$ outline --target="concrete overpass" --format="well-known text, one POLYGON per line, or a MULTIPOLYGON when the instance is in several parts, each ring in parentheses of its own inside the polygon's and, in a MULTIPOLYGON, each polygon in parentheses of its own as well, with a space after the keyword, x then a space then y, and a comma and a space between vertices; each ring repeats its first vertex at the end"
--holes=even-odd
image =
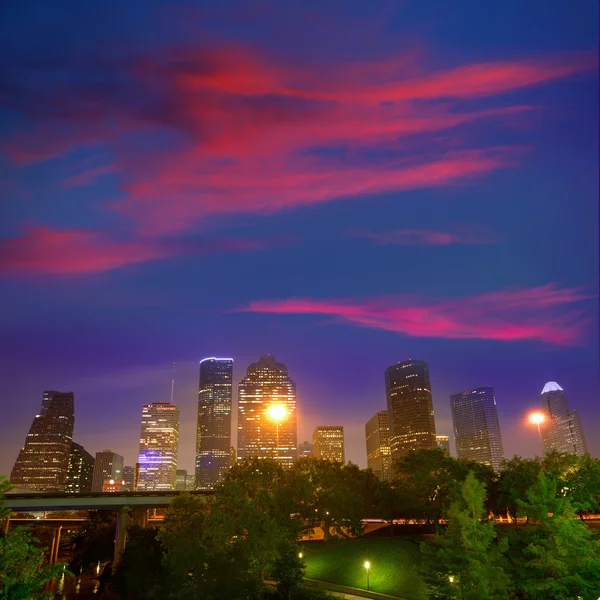
MULTIPOLYGON (((116 521, 115 546, 113 560, 113 568, 115 568, 125 548, 129 521, 129 512, 132 511, 133 524, 145 527, 148 522, 148 509, 168 507, 171 501, 182 493, 178 491, 149 491, 143 492, 83 493, 76 494, 56 493, 9 493, 4 496, 3 506, 16 513, 79 510, 112 510, 116 512, 116 521)), ((49 557, 50 564, 56 562, 59 548, 62 524, 54 529, 54 535, 49 557)), ((211 491, 189 491, 194 496, 209 496, 215 493, 211 491)), ((10 515, 5 523, 5 531, 10 527, 10 515)), ((43 524, 46 520, 40 520, 39 524, 43 524)))

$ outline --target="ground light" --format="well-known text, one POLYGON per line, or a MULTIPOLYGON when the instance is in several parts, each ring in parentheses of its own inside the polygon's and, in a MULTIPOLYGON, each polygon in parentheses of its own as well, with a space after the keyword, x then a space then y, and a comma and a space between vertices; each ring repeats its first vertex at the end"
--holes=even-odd
POLYGON ((364 563, 364 567, 366 570, 367 592, 370 588, 369 585, 369 572, 371 565, 369 561, 365 561, 364 563))
POLYGON ((534 412, 530 414, 528 419, 531 424, 537 425, 539 439, 540 441, 542 456, 543 458, 544 453, 544 449, 543 440, 541 432, 541 424, 545 422, 545 415, 540 412, 534 412))
POLYGON ((303 553, 301 552, 298 553, 298 558, 301 559, 303 558, 303 553))

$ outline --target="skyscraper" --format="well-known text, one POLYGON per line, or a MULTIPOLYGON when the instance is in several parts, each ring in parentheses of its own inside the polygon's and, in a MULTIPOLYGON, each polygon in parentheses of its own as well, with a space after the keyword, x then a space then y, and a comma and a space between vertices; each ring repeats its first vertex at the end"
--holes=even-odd
POLYGON ((388 481, 392 479, 393 474, 390 442, 389 421, 388 411, 378 411, 366 424, 365 427, 367 458, 368 466, 380 480, 388 481))
POLYGON ((171 490, 175 489, 178 451, 179 419, 179 410, 176 405, 169 402, 156 402, 142 406, 142 413, 139 458, 140 467, 137 491, 160 490, 171 490))
POLYGON ((428 365, 423 361, 410 359, 387 368, 385 375, 387 403, 388 408, 392 456, 395 460, 413 448, 436 448, 436 435, 433 406, 428 365))
POLYGON ((65 492, 70 493, 78 493, 91 491, 94 466, 94 458, 86 451, 84 447, 72 441, 69 459, 69 467, 65 492))
POLYGON ((449 436, 443 435, 436 435, 436 440, 437 446, 445 450, 450 454, 450 445, 449 436))
POLYGON ((247 376, 239 383, 238 408, 238 461, 253 457, 266 458, 274 458, 282 462, 284 467, 289 467, 297 456, 296 399, 296 385, 289 377, 286 365, 276 362, 272 355, 260 356, 259 361, 250 365, 247 370, 247 376))
POLYGON ((542 409, 547 420, 542 424, 542 429, 544 444, 544 452, 553 449, 563 452, 581 455, 587 453, 587 447, 580 418, 576 411, 570 409, 569 401, 563 389, 555 382, 547 382, 544 387, 541 396, 542 409))
POLYGON ((490 465, 498 472, 504 456, 496 403, 493 387, 481 387, 455 394, 451 396, 451 406, 457 454, 458 458, 471 460, 490 465))
POLYGON ((337 462, 345 463, 344 433, 343 426, 317 426, 313 434, 313 455, 317 458, 329 460, 337 462))
POLYGON ((303 457, 312 456, 313 454, 313 444, 307 441, 305 441, 299 444, 298 445, 298 458, 303 457))
POLYGON ((24 447, 20 451, 12 471, 10 481, 15 487, 40 492, 64 492, 66 488, 74 423, 74 396, 73 392, 44 391, 40 413, 36 415, 27 435, 24 447))
POLYGON ((92 492, 102 492, 104 481, 112 479, 122 481, 124 474, 124 457, 118 454, 109 449, 106 449, 101 452, 97 452, 95 457, 92 481, 92 492))
POLYGON ((134 466, 129 466, 125 465, 123 469, 123 480, 125 481, 125 485, 123 487, 125 491, 135 491, 136 467, 134 466))
POLYGON ((196 464, 195 468, 197 489, 210 490, 222 480, 230 465, 231 430, 232 387, 233 359, 227 358, 208 358, 200 361, 196 455, 196 464))

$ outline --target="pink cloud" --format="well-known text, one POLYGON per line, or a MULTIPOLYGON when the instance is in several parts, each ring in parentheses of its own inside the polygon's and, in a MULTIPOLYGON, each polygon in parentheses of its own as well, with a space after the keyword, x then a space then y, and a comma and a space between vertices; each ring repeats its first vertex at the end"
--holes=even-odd
POLYGON ((60 275, 88 274, 112 270, 128 265, 173 256, 203 254, 222 251, 247 252, 259 250, 269 246, 293 243, 291 239, 259 240, 230 239, 202 240, 171 240, 141 239, 119 240, 113 239, 100 232, 86 229, 58 229, 46 226, 37 226, 26 229, 23 236, 0 240, 0 253, 3 257, 0 274, 9 275, 43 274, 60 275))
POLYGON ((453 231, 442 231, 419 229, 398 229, 390 231, 378 232, 359 232, 352 234, 358 237, 362 237, 373 240, 375 243, 383 245, 451 245, 455 244, 468 245, 484 245, 497 243, 499 239, 488 231, 482 228, 476 227, 463 227, 453 231))
POLYGON ((560 345, 574 345, 581 341, 590 320, 585 319, 581 310, 571 305, 593 297, 580 288, 559 289, 553 284, 527 289, 510 289, 457 299, 423 300, 407 296, 387 297, 363 300, 293 298, 282 300, 262 300, 252 302, 241 310, 249 312, 285 314, 311 314, 330 315, 353 324, 396 332, 416 337, 473 338, 513 341, 518 340, 533 340, 560 345))

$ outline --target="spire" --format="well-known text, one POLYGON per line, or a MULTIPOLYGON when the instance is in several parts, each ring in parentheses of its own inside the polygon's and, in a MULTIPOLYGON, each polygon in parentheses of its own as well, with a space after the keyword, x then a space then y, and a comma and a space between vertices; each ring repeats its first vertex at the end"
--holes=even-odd
POLYGON ((173 362, 172 365, 172 374, 171 391, 170 402, 172 405, 174 397, 175 375, 175 362, 173 362))

